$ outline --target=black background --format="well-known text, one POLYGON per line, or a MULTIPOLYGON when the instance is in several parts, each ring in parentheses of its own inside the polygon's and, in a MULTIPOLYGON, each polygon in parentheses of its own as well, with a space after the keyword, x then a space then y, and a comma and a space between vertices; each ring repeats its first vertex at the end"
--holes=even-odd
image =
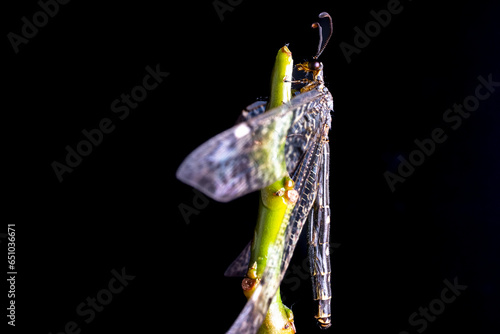
MULTIPOLYGON (((175 179, 175 171, 185 156, 208 138, 232 126, 242 108, 268 93, 269 78, 277 50, 288 42, 296 63, 315 54, 318 36, 310 26, 324 10, 334 18, 334 35, 320 60, 325 64, 325 79, 336 103, 330 139, 331 151, 332 242, 338 246, 332 254, 333 324, 329 332, 342 333, 421 331, 428 333, 499 333, 499 197, 500 87, 454 131, 442 120, 445 111, 474 93, 480 75, 499 81, 500 6, 491 2, 467 1, 437 5, 430 1, 401 1, 402 10, 348 63, 339 46, 342 41, 354 45, 355 27, 362 29, 373 19, 369 11, 386 9, 389 1, 311 1, 274 4, 255 0, 242 2, 220 20, 211 2, 136 2, 109 4, 75 1, 60 6, 59 11, 16 55, 7 37, 8 32, 20 34, 23 15, 31 19, 40 8, 35 0, 3 10, 5 69, 3 108, 4 139, 5 223, 17 223, 17 332, 60 333, 68 321, 75 321, 83 333, 132 332, 225 333, 244 305, 239 280, 222 277, 225 269, 251 239, 257 211, 257 193, 223 204, 212 200, 187 222, 180 213, 179 204, 193 206, 193 189, 175 179), (102 118, 110 118, 116 128, 60 183, 50 164, 64 161, 66 144, 74 148, 84 137, 80 131, 96 128, 102 118), (393 193, 384 178, 385 171, 397 172, 400 155, 407 158, 416 148, 415 139, 424 140, 435 128, 442 128, 448 137, 393 193), (122 121, 110 109, 111 102, 141 83, 148 66, 157 66, 170 75, 122 121), (136 277, 88 324, 75 312, 78 305, 108 286, 112 269, 119 270, 136 277), (454 281, 468 288, 425 328, 409 324, 410 315, 440 297, 446 279, 454 281)), ((320 333, 314 322, 309 280, 291 272, 281 290, 294 311, 298 333, 320 333)), ((307 252, 302 239, 291 264, 301 268, 307 252)))

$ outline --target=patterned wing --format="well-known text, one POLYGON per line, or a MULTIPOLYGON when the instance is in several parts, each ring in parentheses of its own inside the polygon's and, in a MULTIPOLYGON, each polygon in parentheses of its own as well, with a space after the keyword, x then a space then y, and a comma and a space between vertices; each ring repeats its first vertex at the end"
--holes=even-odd
POLYGON ((260 100, 253 103, 248 106, 243 110, 236 123, 240 123, 246 121, 259 115, 265 112, 266 111, 267 101, 260 100))
POLYGON ((307 110, 303 110, 304 114, 297 116, 289 131, 286 145, 290 152, 300 152, 301 156, 287 155, 287 166, 295 183, 295 188, 299 194, 299 199, 293 208, 289 207, 276 240, 271 251, 261 280, 240 314, 226 334, 253 334, 257 332, 264 319, 270 304, 282 280, 287 269, 303 227, 317 196, 319 181, 319 174, 323 169, 324 159, 329 159, 328 135, 331 124, 331 117, 330 112, 333 108, 333 99, 326 87, 319 97, 307 110))
POLYGON ((294 175, 296 171, 295 170, 301 160, 312 143, 311 139, 317 129, 325 124, 327 124, 329 128, 331 124, 331 116, 329 111, 333 111, 333 99, 330 93, 326 87, 323 87, 321 97, 317 100, 312 109, 308 110, 304 115, 300 115, 296 117, 289 131, 286 143, 285 153, 287 161, 287 169, 290 175, 294 175))
POLYGON ((225 271, 224 276, 229 277, 244 277, 247 273, 250 260, 251 256, 251 250, 252 240, 247 245, 234 261, 230 265, 225 271))
POLYGON ((320 94, 316 91, 310 91, 293 98, 290 102, 247 120, 217 135, 203 144, 192 152, 183 162, 176 173, 177 178, 199 190, 212 198, 221 202, 226 202, 267 186, 273 182, 286 175, 287 168, 295 168, 298 161, 289 166, 285 158, 285 145, 290 128, 312 108, 320 94))
POLYGON ((317 303, 317 311, 315 316, 320 326, 325 329, 331 326, 331 278, 330 255, 329 249, 330 245, 329 241, 330 237, 330 207, 329 184, 330 165, 329 162, 329 145, 325 141, 324 145, 322 161, 319 178, 317 196, 309 215, 309 251, 310 269, 313 291, 313 296, 317 303))
POLYGON ((287 268, 306 219, 313 203, 317 192, 318 178, 318 167, 321 161, 321 151, 323 147, 321 140, 321 131, 317 130, 312 137, 313 144, 306 153, 297 169, 297 173, 295 183, 295 188, 299 194, 299 199, 293 208, 289 205, 276 240, 268 254, 267 264, 260 282, 238 317, 227 333, 228 334, 252 334, 256 333, 264 319, 270 304, 282 280, 287 268))

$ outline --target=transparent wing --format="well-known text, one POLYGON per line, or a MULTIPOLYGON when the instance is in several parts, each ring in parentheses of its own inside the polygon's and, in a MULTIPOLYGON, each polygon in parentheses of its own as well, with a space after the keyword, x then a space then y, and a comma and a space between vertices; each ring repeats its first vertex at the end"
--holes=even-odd
POLYGON ((250 260, 251 256, 251 248, 252 240, 247 245, 234 261, 230 265, 225 271, 224 276, 229 277, 244 277, 247 273, 250 260))
POLYGON ((285 274, 305 222, 318 193, 318 189, 320 173, 328 173, 330 168, 324 169, 325 163, 322 159, 329 159, 328 132, 331 125, 331 118, 330 111, 333 111, 333 100, 329 91, 325 88, 314 104, 310 105, 305 114, 296 118, 289 131, 287 139, 287 151, 292 153, 286 155, 288 168, 295 183, 295 188, 299 194, 299 199, 293 208, 289 207, 276 240, 271 251, 261 280, 240 314, 226 334, 253 334, 257 332, 264 319, 270 304, 285 274))
POLYGON ((246 121, 259 115, 265 112, 267 104, 267 101, 260 100, 253 103, 248 106, 243 110, 236 123, 240 123, 246 121))
MULTIPOLYGON (((286 175, 287 170, 294 170, 300 159, 285 159, 285 151, 288 151, 287 138, 289 131, 297 124, 309 124, 308 120, 304 118, 317 102, 320 92, 316 91, 310 91, 293 98, 290 102, 242 122, 210 139, 192 152, 183 162, 176 173, 177 178, 199 190, 214 199, 222 202, 226 202, 251 192, 265 187, 286 175)), ((306 139, 306 147, 310 140, 310 136, 307 138, 300 133, 315 131, 313 126, 301 126, 295 133, 306 139)), ((301 144, 305 143, 303 138, 301 144)))
POLYGON ((279 233, 267 260, 267 264, 260 282, 238 317, 226 334, 252 334, 256 333, 264 319, 270 304, 284 276, 308 214, 315 199, 318 183, 318 169, 321 163, 322 151, 324 144, 321 140, 321 131, 317 130, 312 137, 312 145, 301 160, 294 176, 295 188, 299 193, 299 199, 293 208, 289 206, 279 233))
POLYGON ((312 136, 314 135, 316 130, 326 124, 330 127, 331 123, 331 118, 330 111, 333 111, 333 99, 330 93, 326 87, 323 87, 320 91, 321 93, 316 102, 308 112, 301 117, 296 118, 289 131, 286 143, 285 153, 287 161, 287 169, 290 175, 294 175, 295 169, 298 165, 300 161, 304 156, 306 151, 310 148, 312 136))
POLYGON ((330 207, 329 184, 329 176, 330 172, 329 163, 329 147, 327 143, 324 143, 324 147, 316 199, 309 215, 309 251, 310 269, 313 291, 313 296, 317 304, 316 318, 320 326, 325 329, 331 326, 331 274, 329 245, 330 233, 330 207))

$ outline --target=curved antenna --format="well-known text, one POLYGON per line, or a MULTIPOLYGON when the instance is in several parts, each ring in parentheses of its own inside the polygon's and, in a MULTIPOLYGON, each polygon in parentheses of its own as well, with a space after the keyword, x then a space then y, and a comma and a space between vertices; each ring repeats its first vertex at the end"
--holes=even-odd
POLYGON ((333 32, 333 25, 331 16, 326 12, 323 12, 318 15, 319 18, 323 18, 327 17, 329 19, 330 25, 330 31, 329 35, 324 44, 323 43, 323 38, 322 29, 321 25, 317 22, 316 22, 312 24, 312 28, 319 28, 319 33, 320 39, 319 41, 317 54, 313 57, 313 59, 317 59, 321 54, 323 52, 331 37, 333 32))
POLYGON ((318 28, 319 30, 319 38, 318 49, 316 54, 313 58, 313 59, 317 59, 321 53, 322 52, 321 48, 322 42, 322 28, 319 24, 319 23, 316 22, 312 24, 312 28, 318 28))

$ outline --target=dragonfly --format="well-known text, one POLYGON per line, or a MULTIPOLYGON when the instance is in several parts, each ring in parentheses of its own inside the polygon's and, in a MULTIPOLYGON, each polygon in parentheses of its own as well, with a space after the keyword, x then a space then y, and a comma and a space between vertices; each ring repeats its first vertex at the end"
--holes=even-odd
MULTIPOLYGON (((331 323, 330 255, 329 251, 330 211, 329 183, 330 165, 330 154, 328 134, 331 126, 331 113, 333 109, 333 99, 323 80, 323 64, 317 60, 325 48, 332 34, 333 26, 331 16, 323 11, 318 18, 328 18, 330 26, 329 36, 323 44, 322 26, 316 22, 312 26, 319 29, 320 39, 316 55, 311 60, 296 65, 296 70, 304 72, 305 78, 291 82, 301 84, 300 93, 284 104, 265 112, 265 101, 260 101, 250 105, 240 118, 240 123, 210 139, 193 151, 181 164, 176 174, 178 179, 220 202, 227 202, 251 192, 259 190, 288 175, 292 178, 298 198, 294 206, 289 206, 280 230, 269 256, 262 278, 227 334, 255 334, 264 320, 270 304, 283 278, 306 220, 309 222, 309 253, 313 295, 317 303, 316 319, 321 328, 329 328, 331 323)), ((247 247, 226 271, 226 276, 237 276, 246 274, 251 248, 247 247)))

